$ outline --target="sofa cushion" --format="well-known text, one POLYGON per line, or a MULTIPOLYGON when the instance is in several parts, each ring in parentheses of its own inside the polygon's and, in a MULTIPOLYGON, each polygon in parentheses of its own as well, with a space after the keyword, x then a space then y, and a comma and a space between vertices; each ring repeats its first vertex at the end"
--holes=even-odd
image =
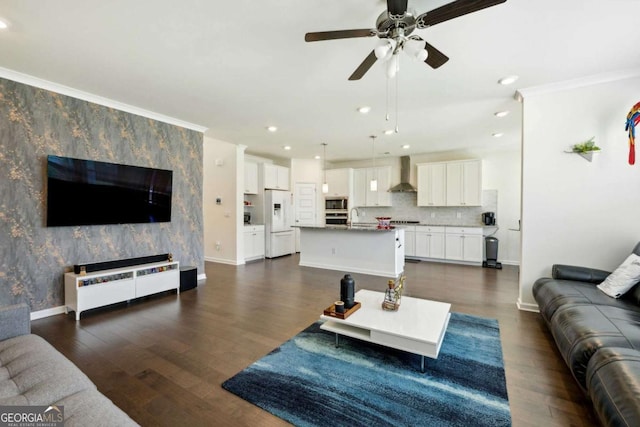
POLYGON ((640 426, 640 352, 631 349, 610 347, 606 347, 599 350, 592 356, 588 364, 586 382, 588 393, 593 403, 595 411, 604 426, 640 426))
POLYGON ((624 262, 601 283, 597 287, 607 295, 613 298, 619 298, 627 292, 640 281, 640 256, 633 253, 626 258, 624 262))
POLYGON ((70 395, 86 389, 96 389, 95 385, 70 361, 39 336, 30 334, 16 337, 0 342, 0 405, 48 405, 70 395))
POLYGON ((564 280, 548 278, 541 278, 536 281, 533 286, 533 294, 535 299, 539 306, 540 312, 545 321, 549 323, 557 309, 565 305, 576 304, 589 304, 608 305, 634 311, 640 312, 640 306, 632 298, 636 295, 632 293, 620 299, 611 298, 599 290, 595 284, 569 280, 564 280))
POLYGON ((586 371, 589 360, 596 351, 604 347, 616 347, 640 349, 640 312, 627 310, 618 307, 598 305, 568 305, 560 308, 556 311, 551 320, 550 327, 559 350, 577 382, 581 387, 586 388, 586 371))
POLYGON ((41 337, 31 334, 14 337, 0 342, 0 405, 64 405, 65 426, 133 426, 138 425, 107 398, 98 392, 95 386, 85 374, 41 337))

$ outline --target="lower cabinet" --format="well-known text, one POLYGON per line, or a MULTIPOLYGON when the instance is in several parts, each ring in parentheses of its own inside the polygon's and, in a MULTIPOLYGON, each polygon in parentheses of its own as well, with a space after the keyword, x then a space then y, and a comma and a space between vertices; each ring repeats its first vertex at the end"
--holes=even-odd
POLYGON ((415 253, 415 226, 405 226, 405 257, 412 257, 416 256, 415 253))
POLYGON ((420 226, 416 226, 415 245, 415 256, 423 258, 434 258, 441 259, 445 257, 445 227, 420 226))
POLYGON ((474 263, 481 263, 483 259, 483 227, 457 227, 435 226, 409 226, 405 228, 405 257, 425 258, 436 260, 456 261, 474 263))
POLYGON ((244 247, 245 261, 247 261, 264 258, 265 254, 265 236, 264 225, 249 225, 244 227, 244 247))
POLYGON ((465 228, 461 227, 446 227, 445 259, 450 260, 473 262, 482 262, 483 258, 483 243, 482 228, 478 227, 465 228))

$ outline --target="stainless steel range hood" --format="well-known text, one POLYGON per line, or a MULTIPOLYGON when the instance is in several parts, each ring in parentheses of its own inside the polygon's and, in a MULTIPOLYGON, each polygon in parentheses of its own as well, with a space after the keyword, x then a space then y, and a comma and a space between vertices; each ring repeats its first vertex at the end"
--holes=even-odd
POLYGON ((400 156, 401 166, 401 172, 400 170, 401 181, 399 184, 393 187, 388 191, 392 192, 417 192, 417 189, 409 183, 410 179, 410 156, 400 156))

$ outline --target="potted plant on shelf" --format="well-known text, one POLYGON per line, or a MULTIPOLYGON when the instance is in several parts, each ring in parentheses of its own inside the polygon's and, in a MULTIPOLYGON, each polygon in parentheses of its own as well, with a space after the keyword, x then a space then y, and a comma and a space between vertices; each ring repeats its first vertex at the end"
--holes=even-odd
POLYGON ((594 142, 595 136, 585 142, 573 145, 571 152, 576 153, 580 155, 584 158, 591 162, 593 153, 598 152, 602 149, 596 145, 595 140, 594 142))

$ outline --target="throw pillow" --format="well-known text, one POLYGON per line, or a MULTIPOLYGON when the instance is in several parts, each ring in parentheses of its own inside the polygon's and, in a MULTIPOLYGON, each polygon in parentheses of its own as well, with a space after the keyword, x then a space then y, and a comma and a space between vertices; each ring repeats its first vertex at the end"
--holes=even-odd
POLYGON ((632 253, 623 263, 600 284, 597 287, 607 295, 613 298, 619 298, 632 288, 636 284, 640 281, 640 256, 632 253))

